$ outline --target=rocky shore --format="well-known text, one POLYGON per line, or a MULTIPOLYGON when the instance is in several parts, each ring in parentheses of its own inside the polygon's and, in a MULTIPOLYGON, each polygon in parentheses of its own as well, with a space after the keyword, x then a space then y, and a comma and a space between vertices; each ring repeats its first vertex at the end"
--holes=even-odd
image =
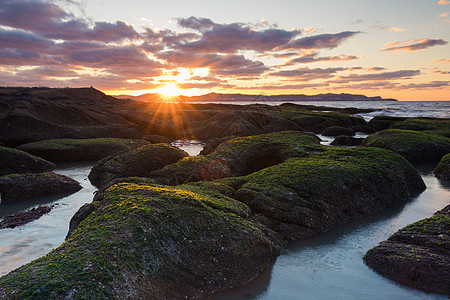
MULTIPOLYGON (((436 163, 450 151, 450 122, 444 119, 376 117, 367 123, 363 118, 354 116, 358 109, 338 109, 287 104, 272 106, 256 104, 247 106, 208 104, 143 103, 109 97, 94 89, 14 89, 0 91, 0 144, 0 158, 15 155, 29 164, 7 164, 0 160, 2 202, 37 195, 43 190, 61 192, 67 187, 78 189, 77 183, 67 182, 60 186, 57 180, 67 180, 52 173, 42 173, 55 168, 54 162, 99 160, 89 176, 92 183, 100 187, 93 202, 82 207, 72 219, 66 241, 50 253, 0 278, 0 299, 20 299, 24 298, 49 299, 168 299, 201 298, 246 283, 268 269, 287 243, 325 232, 339 225, 400 203, 406 203, 411 196, 425 190, 425 185, 413 164, 428 161, 436 163), (193 138, 208 142, 201 156, 191 157, 183 151, 166 144, 154 142, 169 141, 178 138, 193 138), (320 145, 320 139, 313 133, 336 136, 337 143, 352 145, 362 143, 362 147, 344 148, 320 145), (371 134, 363 141, 350 138, 356 131, 371 134)), ((438 238, 444 229, 438 226, 438 238)))

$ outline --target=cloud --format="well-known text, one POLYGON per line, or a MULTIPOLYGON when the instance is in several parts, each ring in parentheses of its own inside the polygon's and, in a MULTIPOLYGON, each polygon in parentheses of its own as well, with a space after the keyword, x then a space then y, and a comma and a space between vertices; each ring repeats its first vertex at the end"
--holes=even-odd
POLYGON ((438 15, 439 18, 446 17, 449 15, 446 11, 445 13, 440 13, 442 14, 438 15))
POLYGON ((285 50, 302 49, 329 49, 336 48, 346 40, 360 33, 359 31, 345 31, 335 34, 323 34, 312 36, 304 37, 290 41, 287 45, 280 46, 279 49, 285 50))
POLYGON ((385 44, 381 50, 382 51, 404 51, 408 52, 422 50, 433 46, 440 45, 446 45, 448 42, 444 40, 440 39, 414 39, 416 40, 411 40, 403 42, 392 42, 385 44))
POLYGON ((450 86, 450 81, 430 81, 432 82, 424 83, 413 83, 405 85, 401 85, 397 86, 397 88, 402 89, 420 89, 437 88, 446 87, 450 86))
POLYGON ((221 24, 215 23, 209 19, 201 18, 191 17, 189 18, 178 19, 178 24, 182 27, 198 31, 200 34, 196 40, 192 40, 190 36, 188 39, 180 39, 169 45, 175 50, 187 52, 228 53, 234 53, 240 50, 254 50, 259 52, 263 52, 272 50, 279 46, 287 44, 290 40, 300 33, 296 30, 287 31, 282 29, 272 28, 257 31, 247 24, 241 23, 221 24))
POLYGON ((363 74, 354 74, 346 76, 341 76, 332 81, 335 83, 345 83, 359 81, 380 81, 400 79, 407 79, 421 74, 420 70, 398 70, 400 71, 383 72, 379 73, 363 74))
POLYGON ((450 3, 450 1, 446 0, 441 0, 437 3, 440 5, 445 5, 450 3))
POLYGON ((312 51, 305 51, 305 52, 301 54, 297 57, 289 60, 282 65, 286 66, 290 66, 290 65, 311 63, 329 61, 347 61, 354 60, 362 58, 354 55, 346 55, 342 54, 337 56, 332 56, 318 57, 318 52, 312 51))
POLYGON ((316 79, 326 79, 332 77, 332 74, 336 74, 334 73, 345 70, 345 68, 324 68, 326 69, 318 68, 311 69, 309 68, 299 68, 301 69, 289 70, 285 70, 273 72, 270 73, 271 76, 275 76, 286 77, 294 78, 298 80, 307 80, 305 81, 316 79))
POLYGON ((305 89, 312 89, 329 86, 329 84, 327 83, 299 83, 295 84, 288 84, 268 85, 262 85, 246 87, 240 87, 237 89, 256 90, 271 90, 298 89, 298 90, 305 89))
POLYGON ((406 29, 397 27, 390 27, 389 30, 392 31, 397 32, 401 32, 406 31, 406 29))
POLYGON ((444 64, 449 63, 450 63, 450 59, 438 59, 433 62, 444 64))

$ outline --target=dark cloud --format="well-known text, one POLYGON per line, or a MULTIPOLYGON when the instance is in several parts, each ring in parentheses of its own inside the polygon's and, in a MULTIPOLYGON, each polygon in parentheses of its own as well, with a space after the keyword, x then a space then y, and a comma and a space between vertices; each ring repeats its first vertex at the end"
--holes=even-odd
POLYGON ((446 45, 448 42, 442 39, 423 39, 421 40, 413 40, 402 42, 393 42, 385 44, 381 50, 384 51, 404 51, 408 52, 422 50, 433 46, 440 45, 446 45))
POLYGON ((176 50, 185 52, 230 53, 234 53, 239 50, 253 50, 261 52, 269 51, 286 44, 293 38, 299 34, 299 31, 294 30, 290 31, 280 29, 272 28, 260 30, 256 30, 247 24, 241 23, 221 24, 215 23, 209 19, 191 17, 186 19, 178 19, 178 24, 183 27, 199 31, 201 34, 198 39, 193 41, 186 39, 181 39, 173 43, 171 47, 176 50))
POLYGON ((318 52, 307 52, 301 54, 297 57, 289 60, 282 65, 287 66, 298 64, 302 64, 319 62, 330 61, 347 61, 354 60, 362 58, 354 55, 346 55, 342 54, 337 56, 324 56, 320 57, 318 56, 318 52))
POLYGON ((300 49, 330 49, 338 47, 342 42, 362 32, 356 31, 345 31, 340 33, 332 34, 323 34, 312 36, 305 37, 297 39, 291 41, 286 45, 280 46, 279 49, 287 50, 300 49))
POLYGON ((262 85, 246 87, 239 87, 239 89, 260 90, 273 90, 294 89, 299 89, 297 90, 306 89, 311 89, 325 87, 329 86, 329 84, 327 83, 318 83, 314 84, 306 83, 298 83, 296 84, 289 84, 269 85, 262 85))
POLYGON ((398 88, 403 89, 420 89, 437 88, 446 87, 450 86, 450 81, 431 81, 433 82, 423 83, 413 83, 405 85, 398 86, 398 88))
POLYGON ((354 74, 346 76, 341 76, 332 82, 336 83, 343 83, 359 81, 381 81, 388 80, 403 79, 407 79, 421 74, 420 70, 401 70, 397 71, 365 74, 354 74))
POLYGON ((210 73, 215 75, 234 76, 258 75, 263 73, 269 69, 262 62, 249 60, 242 55, 228 54, 215 54, 209 53, 203 54, 185 53, 178 51, 168 51, 163 53, 159 53, 157 57, 166 61, 176 67, 205 68, 210 68, 210 73))
POLYGON ((4 49, 0 49, 0 64, 7 65, 18 65, 16 66, 24 65, 37 64, 41 61, 40 58, 41 56, 36 52, 20 49, 15 49, 8 48, 4 49))
POLYGON ((345 68, 324 68, 326 69, 318 68, 311 69, 309 68, 299 68, 301 69, 289 70, 284 70, 275 72, 271 72, 270 75, 275 76, 294 78, 298 80, 324 79, 332 77, 334 73, 345 70, 345 68))
POLYGON ((45 51, 53 47, 55 43, 46 39, 42 38, 37 35, 33 33, 21 30, 5 30, 0 27, 0 34, 1 48, 4 49, 8 48, 15 49, 20 49, 30 51, 45 51))

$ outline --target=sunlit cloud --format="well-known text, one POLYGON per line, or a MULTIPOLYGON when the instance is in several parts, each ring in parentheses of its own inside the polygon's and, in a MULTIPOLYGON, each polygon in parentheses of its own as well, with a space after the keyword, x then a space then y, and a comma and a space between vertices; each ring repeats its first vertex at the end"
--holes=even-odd
POLYGON ((446 13, 440 13, 442 14, 438 15, 439 18, 448 17, 449 13, 448 15, 448 12, 444 12, 446 13))
POLYGON ((392 31, 397 32, 401 32, 406 31, 406 29, 398 27, 390 27, 389 30, 392 31))
POLYGON ((335 34, 323 34, 312 36, 304 37, 290 41, 287 45, 283 45, 278 48, 280 49, 286 50, 301 49, 332 49, 337 47, 341 44, 346 40, 360 33, 359 31, 345 31, 335 34))
POLYGON ((450 1, 446 0, 440 0, 438 3, 439 5, 443 5, 450 4, 450 1))
POLYGON ((450 59, 438 59, 434 61, 434 62, 442 64, 445 64, 450 63, 450 59))
POLYGON ((384 47, 379 50, 383 51, 404 51, 408 52, 422 50, 426 49, 433 46, 440 45, 446 45, 448 42, 442 39, 414 39, 416 40, 412 40, 401 42, 393 42, 387 43, 382 46, 384 47))
POLYGON ((337 56, 318 56, 318 52, 314 51, 305 51, 299 55, 295 58, 291 59, 287 61, 282 65, 287 66, 298 64, 315 63, 315 62, 346 61, 355 60, 363 58, 364 57, 360 57, 353 55, 346 55, 342 54, 337 56))
POLYGON ((339 76, 331 82, 338 83, 344 83, 362 81, 381 81, 390 80, 409 79, 413 77, 421 74, 420 70, 398 70, 400 71, 383 72, 379 73, 363 74, 353 74, 345 76, 339 76))

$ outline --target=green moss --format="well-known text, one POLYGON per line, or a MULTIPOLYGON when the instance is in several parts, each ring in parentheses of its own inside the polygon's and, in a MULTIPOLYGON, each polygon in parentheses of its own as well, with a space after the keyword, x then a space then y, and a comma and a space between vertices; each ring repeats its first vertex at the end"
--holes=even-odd
POLYGON ((444 156, 443 156, 441 160, 437 166, 433 171, 437 177, 444 179, 450 179, 450 153, 444 156))

